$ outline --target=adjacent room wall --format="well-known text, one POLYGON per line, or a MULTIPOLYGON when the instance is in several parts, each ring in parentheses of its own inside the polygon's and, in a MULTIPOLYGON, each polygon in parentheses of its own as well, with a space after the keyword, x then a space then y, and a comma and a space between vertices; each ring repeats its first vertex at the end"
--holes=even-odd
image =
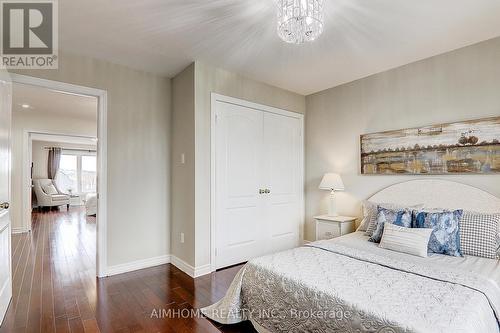
POLYGON ((26 143, 24 143, 24 131, 56 133, 71 135, 97 137, 97 122, 78 118, 64 117, 56 116, 52 114, 41 114, 36 110, 24 109, 19 111, 13 111, 12 116, 12 122, 11 145, 12 149, 11 194, 11 206, 10 210, 11 216, 12 228, 14 232, 25 232, 29 226, 23 224, 23 170, 25 166, 23 164, 23 150, 26 143))
MULTIPOLYGON (((327 212, 327 194, 317 188, 323 174, 328 171, 341 173, 347 191, 338 194, 338 207, 341 214, 359 216, 361 212, 361 200, 365 199, 381 189, 392 184, 415 178, 410 176, 360 176, 359 135, 367 133, 500 115, 500 38, 491 40, 411 64, 350 83, 307 96, 306 139, 306 239, 314 240, 314 227, 313 216, 327 212)), ((462 176, 442 176, 438 177, 473 185, 500 197, 500 175, 464 175, 462 176)))
POLYGON ((59 70, 40 70, 16 71, 22 74, 106 90, 108 94, 108 118, 107 122, 108 148, 107 164, 108 194, 108 237, 107 242, 108 266, 114 266, 149 259, 158 262, 167 258, 170 251, 170 186, 169 182, 170 166, 170 118, 171 100, 169 79, 104 61, 65 53, 59 53, 59 70))
POLYGON ((252 80, 225 70, 216 68, 201 62, 195 62, 195 147, 196 151, 195 168, 195 180, 196 184, 195 197, 195 267, 203 270, 210 262, 210 161, 211 97, 212 92, 274 107, 300 113, 305 113, 306 108, 304 96, 252 80))

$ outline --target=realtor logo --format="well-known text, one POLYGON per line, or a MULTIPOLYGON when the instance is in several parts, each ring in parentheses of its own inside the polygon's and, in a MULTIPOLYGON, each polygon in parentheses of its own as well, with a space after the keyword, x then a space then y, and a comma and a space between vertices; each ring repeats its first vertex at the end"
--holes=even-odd
POLYGON ((0 1, 1 11, 1 66, 6 68, 27 69, 53 69, 57 68, 57 49, 58 44, 57 23, 57 2, 48 0, 44 1, 25 1, 13 0, 7 1, 0 1))

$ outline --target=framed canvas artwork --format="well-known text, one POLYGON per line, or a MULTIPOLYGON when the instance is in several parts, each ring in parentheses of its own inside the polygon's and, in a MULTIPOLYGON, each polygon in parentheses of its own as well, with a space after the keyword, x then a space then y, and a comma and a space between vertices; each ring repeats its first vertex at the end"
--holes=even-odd
POLYGON ((500 173, 500 117, 490 118, 407 129, 390 131, 361 135, 361 174, 485 174, 500 173))

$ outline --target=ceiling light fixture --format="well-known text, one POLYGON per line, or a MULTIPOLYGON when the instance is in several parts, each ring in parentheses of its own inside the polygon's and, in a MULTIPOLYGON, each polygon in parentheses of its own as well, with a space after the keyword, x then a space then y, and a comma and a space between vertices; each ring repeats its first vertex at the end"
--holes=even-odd
POLYGON ((315 40, 322 34, 323 30, 324 12, 323 14, 324 4, 324 0, 277 0, 278 14, 277 12, 278 24, 278 34, 282 40, 288 43, 299 44, 306 42, 310 42, 315 40))
POLYGON ((25 109, 27 109, 31 107, 29 104, 21 104, 21 107, 25 109))

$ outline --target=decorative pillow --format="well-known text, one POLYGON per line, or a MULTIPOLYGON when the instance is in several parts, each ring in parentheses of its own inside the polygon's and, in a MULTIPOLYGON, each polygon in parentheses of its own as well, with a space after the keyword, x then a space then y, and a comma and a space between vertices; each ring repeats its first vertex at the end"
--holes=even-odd
POLYGON ((372 236, 377 226, 378 207, 382 207, 388 209, 394 209, 398 210, 407 208, 412 209, 421 209, 425 205, 421 204, 413 205, 408 207, 401 205, 397 204, 385 203, 378 204, 373 202, 367 201, 363 201, 363 207, 365 218, 368 224, 366 231, 367 236, 372 236))
POLYGON ((376 220, 378 212, 377 210, 378 204, 373 202, 368 201, 364 201, 363 204, 364 219, 363 220, 366 224, 366 234, 370 236, 372 235, 374 230, 375 230, 376 224, 376 220))
POLYGON ((497 235, 497 239, 496 237, 497 241, 497 259, 500 259, 500 229, 498 234, 497 235))
POLYGON ((403 227, 410 228, 412 223, 412 212, 408 209, 402 209, 398 210, 392 209, 388 209, 381 207, 378 208, 377 222, 377 226, 373 234, 368 240, 372 242, 379 243, 382 237, 384 230, 384 225, 387 223, 394 224, 403 227))
POLYGON ((498 242, 498 235, 500 228, 500 214, 486 214, 471 212, 464 212, 460 222, 460 241, 461 249, 463 254, 493 259, 497 259, 498 242))
POLYGON ((433 230, 424 228, 419 229, 415 228, 407 228, 388 223, 385 223, 382 238, 379 247, 382 248, 395 251, 409 254, 422 257, 428 257, 428 252, 427 252, 429 240, 433 230))
POLYGON ((368 201, 363 201, 362 205, 363 211, 363 217, 362 221, 360 225, 356 231, 367 231, 368 226, 370 222, 371 218, 372 215, 377 213, 376 211, 377 205, 368 201))
POLYGON ((362 231, 366 232, 369 220, 368 222, 368 219, 365 217, 364 217, 361 222, 357 229, 355 230, 358 231, 362 231))
POLYGON ((460 222, 463 212, 462 210, 458 210, 454 211, 431 212, 423 211, 413 211, 413 228, 433 228, 428 247, 429 252, 454 256, 462 256, 460 244, 460 222))
POLYGON ((43 186, 43 190, 46 194, 51 195, 58 194, 58 192, 54 185, 52 184, 47 185, 43 186))

